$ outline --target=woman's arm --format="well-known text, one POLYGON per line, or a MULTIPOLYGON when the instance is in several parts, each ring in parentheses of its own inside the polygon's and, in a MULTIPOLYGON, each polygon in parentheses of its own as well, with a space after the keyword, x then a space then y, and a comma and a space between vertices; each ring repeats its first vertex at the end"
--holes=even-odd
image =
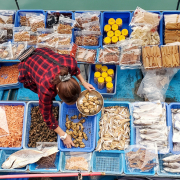
POLYGON ((92 91, 90 90, 95 90, 95 88, 90 84, 85 81, 81 74, 80 74, 76 76, 78 79, 87 90, 92 91))

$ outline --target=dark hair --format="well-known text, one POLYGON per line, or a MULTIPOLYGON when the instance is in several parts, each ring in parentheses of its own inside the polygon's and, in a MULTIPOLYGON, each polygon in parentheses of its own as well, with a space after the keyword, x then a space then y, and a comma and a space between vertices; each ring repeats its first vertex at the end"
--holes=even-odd
POLYGON ((56 75, 54 79, 52 81, 53 84, 56 85, 56 89, 58 89, 57 93, 61 99, 62 100, 66 103, 75 103, 77 100, 81 91, 80 85, 78 83, 75 79, 71 77, 71 79, 63 82, 60 80, 59 75, 63 76, 68 74, 68 68, 66 67, 61 67, 60 69, 60 73, 56 75))

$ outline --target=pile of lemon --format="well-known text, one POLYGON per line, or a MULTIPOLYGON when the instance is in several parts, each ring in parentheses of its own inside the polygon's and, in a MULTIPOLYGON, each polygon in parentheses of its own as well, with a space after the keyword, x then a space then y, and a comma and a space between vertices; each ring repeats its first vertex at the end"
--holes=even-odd
POLYGON ((116 21, 114 18, 111 18, 108 20, 108 24, 104 26, 104 31, 107 33, 107 37, 104 38, 104 44, 112 44, 110 43, 114 44, 118 42, 119 41, 126 40, 124 39, 128 36, 128 32, 129 33, 127 29, 122 29, 120 32, 120 30, 122 27, 123 22, 121 18, 117 18, 116 21))

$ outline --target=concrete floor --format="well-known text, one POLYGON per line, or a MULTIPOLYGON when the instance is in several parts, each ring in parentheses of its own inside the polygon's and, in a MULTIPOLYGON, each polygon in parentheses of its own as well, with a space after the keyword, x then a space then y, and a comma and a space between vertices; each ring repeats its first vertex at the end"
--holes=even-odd
MULTIPOLYGON (((133 10, 138 6, 147 10, 176 10, 176 8, 178 0, 17 0, 21 9, 34 9, 55 10, 133 10)), ((17 9, 16 7, 15 0, 0 0, 0 5, 1 5, 0 9, 17 9)))

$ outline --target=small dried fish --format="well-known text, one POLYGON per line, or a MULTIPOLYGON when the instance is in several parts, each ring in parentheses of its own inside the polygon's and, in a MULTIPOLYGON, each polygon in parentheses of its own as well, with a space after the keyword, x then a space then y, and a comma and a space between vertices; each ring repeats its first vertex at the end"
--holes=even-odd
POLYGON ((171 168, 164 168, 165 171, 173 173, 180 173, 180 168, 175 169, 171 168))
POLYGON ((168 163, 163 163, 164 166, 171 168, 180 168, 180 163, 176 162, 172 163, 166 162, 168 163))
POLYGON ((180 161, 180 154, 176 155, 174 155, 163 158, 162 160, 166 162, 176 162, 180 161))

